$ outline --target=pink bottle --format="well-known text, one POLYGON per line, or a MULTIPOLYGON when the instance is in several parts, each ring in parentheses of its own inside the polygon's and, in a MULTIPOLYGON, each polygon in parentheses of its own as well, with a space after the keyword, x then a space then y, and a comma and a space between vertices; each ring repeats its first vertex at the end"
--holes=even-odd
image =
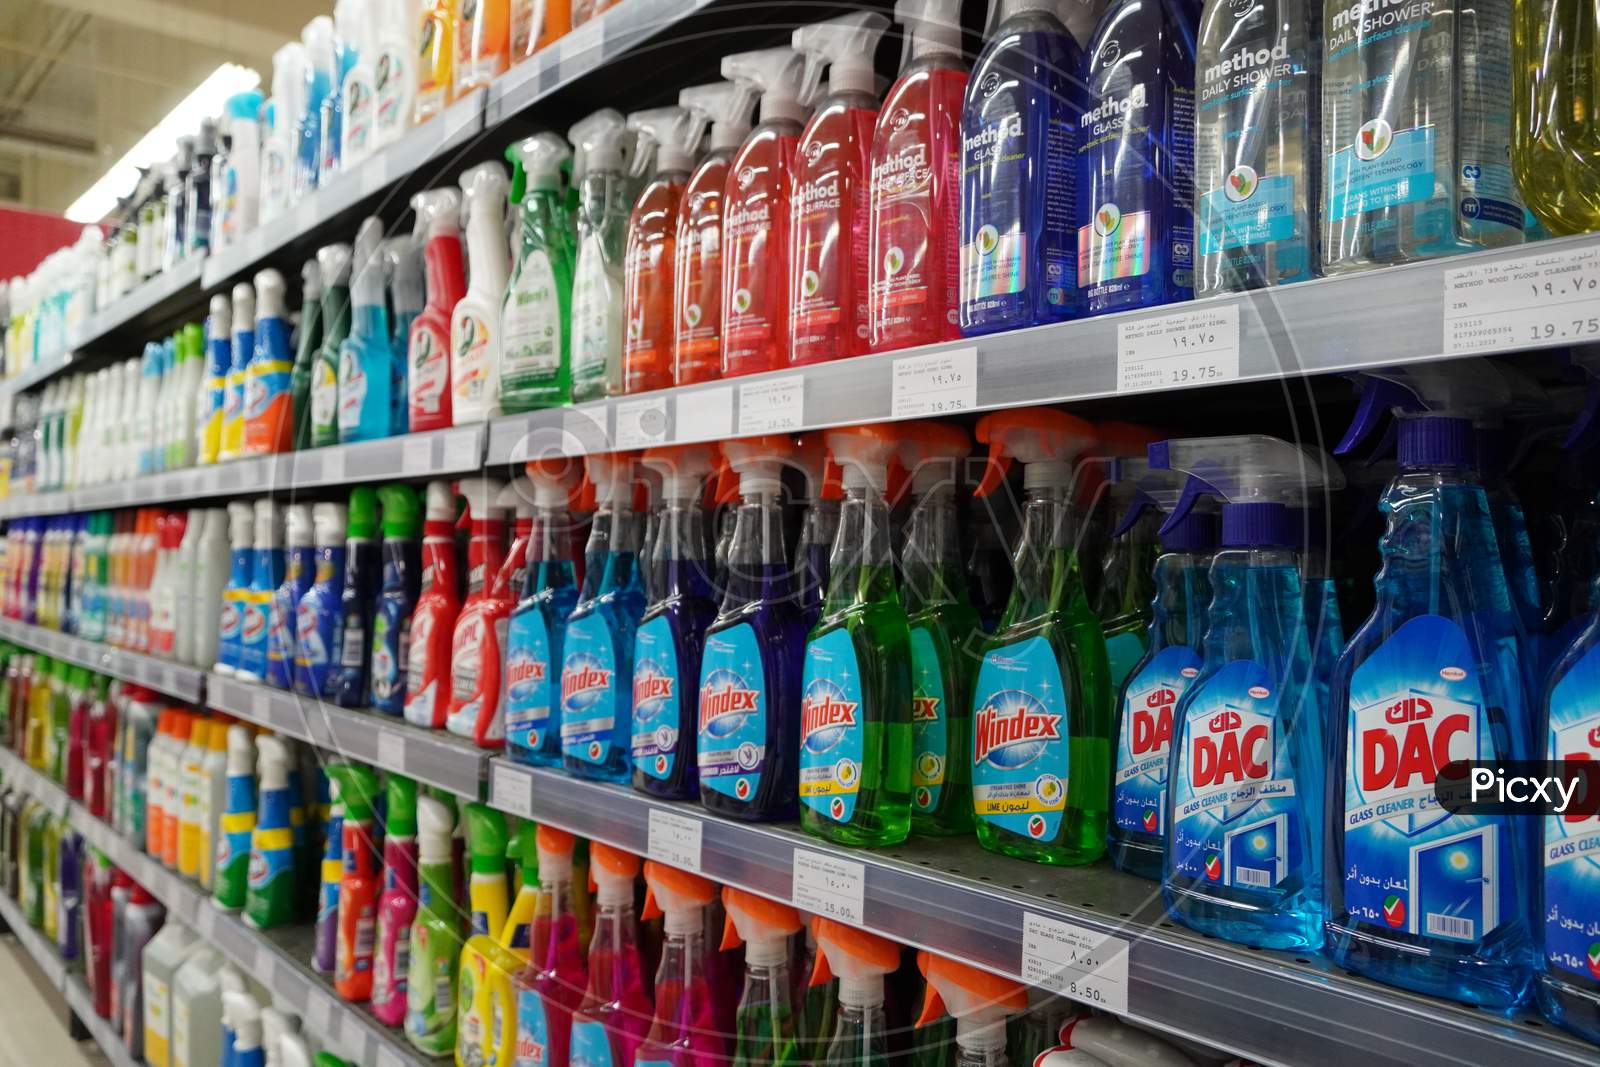
POLYGON ((703 877, 651 861, 644 863, 644 875, 649 887, 643 917, 647 920, 660 913, 664 918, 664 940, 654 985, 655 1013, 650 1028, 638 1051, 635 1065, 669 1064, 673 1067, 721 1067, 728 1053, 718 1022, 716 999, 708 970, 705 910, 716 898, 716 888, 703 877))
POLYGON ((515 979, 517 1014, 516 1063, 568 1064, 573 1013, 583 999, 587 981, 587 968, 571 898, 573 838, 570 833, 542 824, 536 829, 540 886, 530 941, 529 964, 515 979))
POLYGON ((590 845, 590 871, 597 888, 593 934, 588 955, 588 984, 578 1010, 573 1014, 569 1059, 603 1067, 630 1067, 652 1023, 653 1005, 645 987, 637 942, 637 920, 633 909, 634 885, 640 869, 639 857, 596 841, 590 845))
POLYGON ((398 1026, 404 1021, 407 1007, 410 931, 418 906, 418 848, 416 834, 417 785, 413 780, 391 773, 386 778, 387 822, 384 840, 382 886, 378 905, 372 987, 370 1002, 373 1013, 385 1025, 398 1026))

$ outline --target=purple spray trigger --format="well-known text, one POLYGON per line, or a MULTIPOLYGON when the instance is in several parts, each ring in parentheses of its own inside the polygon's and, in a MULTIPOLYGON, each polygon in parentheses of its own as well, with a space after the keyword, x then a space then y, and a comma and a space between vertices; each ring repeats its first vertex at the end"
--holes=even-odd
MULTIPOLYGON (((1346 455, 1373 433, 1392 409, 1398 408, 1408 411, 1420 411, 1424 409, 1422 402, 1411 390, 1396 382, 1368 375, 1352 376, 1361 386, 1360 399, 1357 411, 1344 436, 1334 450, 1335 455, 1346 455)), ((1385 454, 1389 445, 1393 444, 1393 423, 1387 425, 1381 448, 1373 456, 1385 454)))
MULTIPOLYGON (((1186 481, 1179 499, 1167 519, 1157 532, 1164 537, 1184 521, 1201 498, 1208 496, 1221 497, 1225 496, 1212 484, 1192 474, 1186 481)), ((1154 450, 1156 446, 1152 444, 1151 466, 1156 467, 1154 450)))
POLYGON ((1109 534, 1109 539, 1116 539, 1129 531, 1147 510, 1159 507, 1153 498, 1142 489, 1136 489, 1128 508, 1119 521, 1109 534))

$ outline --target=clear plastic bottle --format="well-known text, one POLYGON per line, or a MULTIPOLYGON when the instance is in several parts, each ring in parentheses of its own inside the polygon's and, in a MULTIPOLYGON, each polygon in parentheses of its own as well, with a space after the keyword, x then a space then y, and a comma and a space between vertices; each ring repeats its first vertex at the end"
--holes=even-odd
POLYGON ((1594 75, 1600 44, 1593 0, 1513 0, 1513 124, 1512 163, 1523 198, 1533 213, 1556 236, 1600 230, 1600 144, 1595 135, 1594 116, 1600 109, 1600 79, 1594 75))

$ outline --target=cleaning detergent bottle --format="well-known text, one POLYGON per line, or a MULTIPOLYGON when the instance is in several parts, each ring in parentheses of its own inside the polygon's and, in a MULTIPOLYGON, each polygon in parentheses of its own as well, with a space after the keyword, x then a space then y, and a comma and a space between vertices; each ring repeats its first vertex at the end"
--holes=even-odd
POLYGON ((225 724, 219 720, 215 725, 207 719, 197 717, 192 726, 188 744, 181 756, 179 778, 179 819, 177 861, 177 870, 180 876, 198 881, 202 830, 201 813, 201 777, 203 761, 209 746, 210 731, 214 728, 225 729, 225 724))
POLYGON ((353 8, 346 48, 355 54, 354 63, 344 73, 339 87, 341 116, 339 156, 341 170, 355 170, 375 147, 377 52, 378 11, 375 0, 343 0, 353 8))
POLYGON ((397 773, 387 772, 385 778, 386 800, 383 851, 382 888, 378 899, 370 1000, 373 1014, 387 1026, 402 1026, 405 1020, 407 1006, 411 928, 418 909, 417 783, 397 773))
POLYGON ((1534 740, 1525 643, 1497 545, 1488 494, 1478 470, 1479 448, 1469 415, 1499 383, 1493 374, 1473 373, 1469 364, 1381 372, 1412 393, 1397 410, 1399 469, 1379 503, 1386 519, 1375 611, 1351 638, 1335 670, 1329 696, 1328 763, 1328 934, 1331 952, 1340 965, 1391 984, 1505 1011, 1527 994, 1535 966, 1529 918, 1535 828, 1530 819, 1439 810, 1434 789, 1443 767, 1456 760, 1506 761, 1533 758, 1534 740))
POLYGON ((661 474, 663 507, 652 565, 655 571, 654 594, 636 630, 633 659, 632 742, 633 786, 644 793, 676 799, 699 798, 699 788, 695 744, 698 722, 698 688, 683 681, 699 679, 705 632, 716 616, 701 503, 702 484, 714 468, 715 450, 703 444, 654 448, 643 454, 642 465, 661 474))
POLYGON ((392 315, 389 340, 390 362, 390 393, 389 434, 395 435, 409 432, 408 358, 410 330, 426 305, 426 294, 423 221, 418 217, 413 234, 386 238, 381 245, 388 282, 388 298, 392 315))
POLYGON ((1105 9, 1085 55, 1086 106, 1077 146, 1077 213, 1073 221, 1079 255, 1077 283, 1083 294, 1085 312, 1093 315, 1190 299, 1193 294, 1193 194, 1195 38, 1200 7, 1189 0, 1116 0, 1105 9))
POLYGON ((912 710, 909 630, 895 575, 885 489, 889 465, 898 444, 894 428, 880 424, 826 432, 830 452, 843 469, 845 496, 830 565, 830 579, 824 613, 807 640, 802 682, 799 785, 803 829, 829 840, 860 846, 892 845, 904 840, 910 829, 912 710))
POLYGON ((1262 947, 1315 949, 1322 944, 1324 911, 1322 831, 1326 697, 1313 683, 1296 548, 1300 538, 1289 504, 1320 485, 1323 474, 1298 447, 1268 436, 1163 441, 1149 446, 1150 467, 1194 475, 1165 527, 1182 522, 1197 495, 1209 492, 1222 498, 1221 549, 1213 559, 1203 665, 1177 706, 1169 757, 1163 897, 1173 918, 1203 932, 1262 947))
MULTIPOLYGON (((1209 572, 1218 539, 1218 515, 1209 498, 1201 498, 1173 525, 1160 534, 1161 553, 1154 563, 1147 651, 1133 668, 1120 692, 1115 743, 1108 850, 1117 868, 1155 881, 1161 878, 1167 834, 1167 774, 1176 708, 1202 668, 1201 643, 1211 594, 1209 572)), ((1151 470, 1146 467, 1125 479, 1135 490, 1112 536, 1118 536, 1144 519, 1148 512, 1172 513, 1182 498, 1186 479, 1175 472, 1151 470)))
POLYGON ((684 89, 679 93, 679 105, 710 124, 709 151, 690 175, 679 200, 675 242, 673 329, 673 380, 678 386, 715 379, 721 372, 722 207, 730 161, 750 131, 749 113, 756 97, 751 83, 718 82, 684 89))
POLYGON ((335 974, 335 989, 347 1002, 362 1003, 371 998, 379 898, 382 885, 374 808, 380 789, 377 772, 361 763, 332 764, 327 771, 338 780, 344 811, 341 827, 343 868, 339 890, 335 974))
MULTIPOLYGON (((286 304, 284 279, 278 271, 268 268, 255 275, 257 305, 253 353, 247 371, 244 392, 244 455, 256 455, 288 451, 293 443, 293 411, 291 405, 291 382, 295 358, 291 345, 292 326, 286 304)), ((313 293, 303 298, 303 307, 317 298, 313 293)))
POLYGON ((536 834, 540 894, 535 910, 528 965, 516 978, 517 1062, 567 1063, 573 1011, 580 1005, 587 982, 587 966, 572 898, 572 859, 574 840, 570 833, 542 824, 536 834))
POLYGON ((220 817, 219 830, 215 845, 215 885, 213 899, 216 906, 226 911, 238 911, 246 905, 247 883, 256 819, 256 795, 255 784, 256 748, 251 728, 236 723, 227 728, 226 800, 220 817))
POLYGON ((383 222, 375 216, 362 222, 354 245, 351 282, 351 331, 339 347, 338 392, 338 430, 341 443, 373 440, 389 436, 392 417, 393 360, 387 310, 387 263, 381 249, 383 222))
POLYGON ((505 484, 493 478, 471 478, 459 483, 472 533, 469 548, 467 592, 454 626, 449 663, 449 701, 445 725, 452 733, 473 739, 480 747, 502 747, 505 734, 501 676, 502 654, 512 603, 509 591, 497 583, 505 559, 506 509, 501 499, 505 484))
POLYGON ((320 822, 322 842, 314 919, 314 932, 311 965, 318 974, 333 975, 338 961, 339 939, 339 902, 344 866, 343 803, 341 793, 343 786, 342 764, 327 763, 318 773, 319 785, 325 781, 329 801, 326 816, 320 822))
POLYGON ((429 1057, 449 1054, 456 1046, 457 962, 462 944, 461 923, 456 902, 452 837, 455 819, 452 807, 428 795, 417 800, 419 886, 416 920, 411 924, 409 938, 409 968, 406 981, 406 1035, 412 1046, 429 1057))
POLYGON ((805 481, 805 508, 797 541, 794 566, 803 620, 808 634, 821 617, 830 579, 830 559, 839 524, 840 504, 843 495, 839 468, 829 452, 823 434, 813 433, 797 437, 790 464, 802 471, 805 481))
POLYGON ((705 112, 678 107, 657 108, 628 115, 628 126, 655 146, 655 175, 632 206, 627 232, 624 260, 624 391, 631 394, 673 386, 673 315, 676 305, 676 244, 682 199, 706 124, 705 112))
POLYGON ((505 862, 508 840, 505 814, 474 802, 466 807, 470 869, 471 934, 460 954, 458 986, 459 996, 456 1029, 456 1062, 459 1067, 509 1061, 515 1042, 515 1013, 511 1006, 511 978, 521 969, 518 960, 500 941, 509 914, 505 862))
POLYGON ((318 503, 312 508, 315 543, 315 571, 313 581, 297 605, 295 614, 296 644, 294 690, 301 695, 316 698, 322 697, 338 663, 337 657, 342 649, 338 628, 341 601, 345 584, 346 547, 345 542, 346 510, 344 504, 318 503))
POLYGON ((707 879, 651 860, 644 864, 644 877, 649 887, 642 919, 663 917, 664 938, 654 984, 654 1014, 650 1027, 631 1062, 631 1067, 712 1067, 726 1062, 726 1047, 715 1016, 714 996, 707 970, 705 908, 717 899, 717 889, 707 879))
POLYGON ((569 1061, 601 1067, 622 1067, 635 1063, 635 1055, 650 1026, 652 1012, 638 951, 638 925, 634 910, 634 885, 640 870, 639 857, 596 841, 590 845, 590 874, 597 887, 593 933, 588 952, 588 983, 582 1000, 572 1017, 569 1061))
POLYGON ((412 433, 443 428, 452 425, 451 352, 451 321, 454 309, 465 294, 465 275, 459 223, 461 196, 456 189, 444 188, 417 193, 410 202, 425 237, 426 286, 427 302, 410 329, 407 346, 409 426, 412 433))
POLYGON ((893 15, 904 31, 900 74, 883 101, 871 139, 868 232, 865 259, 868 271, 868 341, 871 351, 883 351, 958 338, 959 249, 962 146, 960 123, 968 76, 958 0, 897 0, 893 15))
POLYGON ((916 1026, 922 1028, 946 1013, 955 1019, 956 1064, 960 1067, 1007 1067, 1007 1020, 1028 1008, 1026 988, 1018 983, 946 957, 924 951, 918 953, 918 965, 926 980, 923 1005, 916 1026))
POLYGON ((572 181, 578 197, 577 244, 571 307, 571 361, 572 401, 579 402, 623 393, 623 367, 624 317, 623 299, 625 242, 630 210, 639 191, 632 174, 639 145, 637 136, 617 110, 605 107, 575 124, 567 134, 574 147, 572 181))
POLYGON ((887 1021, 884 1012, 884 977, 899 969, 900 948, 888 940, 830 919, 818 918, 813 928, 819 951, 810 983, 816 985, 833 977, 838 977, 838 1009, 825 1057, 825 1063, 858 1067, 870 1067, 888 1062, 887 1021))
POLYGON ((506 643, 505 685, 507 746, 512 760, 551 767, 561 762, 558 710, 560 690, 558 684, 567 621, 578 597, 570 540, 569 494, 576 488, 579 472, 576 461, 562 459, 530 460, 525 466, 534 490, 533 524, 525 552, 526 577, 510 619, 506 643))
POLYGON ((632 453, 616 453, 587 456, 587 475, 596 488, 597 510, 593 528, 610 533, 598 582, 585 581, 585 590, 570 615, 563 645, 560 727, 564 769, 577 776, 621 782, 631 781, 631 706, 628 683, 632 678, 635 634, 645 606, 638 561, 639 523, 631 511, 635 468, 632 453))
POLYGON ((1273 0, 1248 7, 1230 0, 1207 0, 1196 46, 1195 205, 1198 259, 1195 292, 1197 296, 1286 284, 1312 278, 1316 271, 1313 199, 1317 194, 1321 164, 1318 133, 1320 6, 1307 0, 1273 0))
MULTIPOLYGON (((245 414, 244 396, 249 367, 255 346, 256 298, 254 287, 248 282, 240 282, 233 287, 232 301, 230 361, 224 384, 224 402, 218 458, 221 462, 243 455, 245 414)), ((144 410, 153 415, 154 401, 153 397, 144 410)))
POLYGON ((460 0, 430 0, 421 7, 421 36, 418 53, 417 87, 412 120, 419 125, 436 115, 453 101, 455 93, 455 79, 454 75, 456 28, 460 0))
POLYGON ((254 517, 252 504, 233 500, 228 507, 231 554, 229 577, 222 594, 218 652, 215 668, 217 673, 231 676, 238 668, 241 656, 244 613, 254 575, 255 554, 253 544, 254 517))
POLYGON ((1063 320, 1081 312, 1084 298, 1078 287, 1075 236, 1078 196, 1075 155, 1086 98, 1079 76, 1083 66, 1081 48, 1059 18, 1057 0, 1000 0, 992 6, 987 44, 974 65, 963 105, 963 173, 960 232, 960 324, 967 336, 1063 320))
POLYGON ((375 491, 382 505, 382 581, 372 613, 370 659, 367 704, 384 713, 398 718, 404 713, 412 612, 420 593, 421 567, 418 537, 420 530, 419 502, 415 491, 406 485, 386 485, 375 491))
POLYGON ((726 916, 720 949, 724 952, 744 946, 744 979, 737 1010, 734 1063, 746 1067, 762 1064, 774 1067, 796 1067, 801 1061, 797 1040, 803 1028, 799 985, 790 976, 790 937, 803 927, 795 908, 736 888, 724 887, 721 894, 726 916))
POLYGON ((171 1067, 208 1067, 219 1062, 222 1006, 220 979, 223 958, 217 948, 201 943, 192 951, 174 976, 172 987, 172 1028, 171 1067))
POLYGON ((399 139, 412 124, 418 86, 419 18, 416 6, 403 0, 375 0, 376 32, 375 84, 376 96, 373 147, 381 148, 399 139))
POLYGON ((731 471, 739 476, 741 496, 728 557, 728 573, 721 607, 706 636, 700 673, 697 754, 702 803, 710 810, 747 820, 791 820, 797 813, 798 759, 798 714, 805 633, 794 598, 783 536, 779 466, 793 446, 790 438, 775 435, 724 442, 722 450, 731 471))
POLYGON ((178 971, 192 950, 200 946, 195 932, 180 922, 166 923, 144 947, 142 953, 143 1060, 150 1067, 170 1067, 172 1030, 172 985, 178 971))
POLYGON ((1086 507, 1092 532, 1086 531, 1084 539, 1092 544, 1085 555, 1100 557, 1091 577, 1091 608, 1100 621, 1107 645, 1111 690, 1118 693, 1134 667, 1146 653, 1155 564, 1159 553, 1158 521, 1152 513, 1142 509, 1128 526, 1117 525, 1114 535, 1106 531, 1112 517, 1123 517, 1136 493, 1136 483, 1147 467, 1145 451, 1155 436, 1140 427, 1108 422, 1098 427, 1103 455, 1085 470, 1084 491, 1092 500, 1086 507), (1096 537, 1103 530, 1110 535, 1096 537))
POLYGON ((293 689, 297 648, 297 612, 300 601, 310 587, 315 569, 313 538, 312 508, 305 504, 292 504, 286 509, 284 566, 283 579, 273 592, 269 608, 267 646, 267 682, 278 689, 293 689))
POLYGON ((507 69, 509 58, 510 32, 510 0, 483 0, 478 3, 465 3, 460 6, 456 24, 455 95, 460 98, 477 89, 484 88, 507 69))
POLYGON ((230 1067, 265 1067, 260 1002, 252 994, 228 991, 223 994, 224 1016, 232 1021, 233 1035, 230 1067))
POLYGON ((347 513, 347 533, 344 581, 333 627, 337 640, 337 661, 330 668, 323 685, 322 696, 341 707, 360 707, 366 702, 368 694, 368 671, 373 629, 372 622, 382 576, 377 494, 371 487, 361 486, 351 492, 347 513))
POLYGON ((351 245, 334 243, 318 250, 317 257, 323 285, 322 306, 323 341, 313 363, 310 390, 310 447, 323 447, 339 443, 340 388, 339 381, 340 352, 351 330, 351 245))
POLYGON ((278 505, 268 497, 254 503, 254 557, 252 579, 242 598, 242 614, 239 655, 236 676, 242 680, 260 683, 269 676, 269 631, 273 597, 285 580, 285 559, 281 540, 278 505))
POLYGON ((311 392, 316 359, 323 342, 324 321, 323 317, 324 299, 321 270, 318 260, 314 257, 305 261, 301 268, 302 289, 301 315, 296 336, 295 356, 290 376, 289 395, 292 445, 285 450, 303 450, 311 447, 311 392))
POLYGON ((504 342, 499 384, 499 404, 504 412, 519 412, 566 403, 571 395, 571 303, 576 254, 575 222, 568 204, 572 150, 558 134, 546 132, 508 146, 506 156, 521 171, 524 187, 518 210, 519 222, 515 259, 502 309, 504 342))
POLYGON ((451 312, 449 385, 452 393, 450 414, 453 425, 480 422, 498 413, 498 377, 502 356, 501 314, 509 269, 505 222, 506 200, 509 184, 503 165, 491 159, 472 168, 461 176, 471 270, 470 286, 451 312))
POLYGON ((1592 114, 1593 70, 1596 42, 1585 26, 1586 8, 1582 0, 1556 0, 1551 4, 1516 4, 1514 10, 1512 68, 1514 116, 1512 162, 1519 189, 1536 219, 1554 235, 1588 233, 1600 225, 1600 167, 1584 145, 1589 132, 1588 117, 1592 114))
POLYGON ((1013 458, 1024 465, 1022 527, 1014 558, 1015 584, 1000 623, 985 649, 973 696, 973 796, 979 842, 993 851, 1050 864, 1083 864, 1104 852, 1112 700, 1104 635, 1086 599, 1072 511, 1073 460, 1095 440, 1093 428, 1083 420, 1046 408, 1030 408, 991 414, 978 421, 976 437, 989 446, 989 465, 974 495, 985 499, 1003 484, 1004 471, 1013 458))
POLYGON ((723 201, 721 322, 722 375, 731 376, 775 370, 788 364, 789 352, 789 308, 791 256, 789 242, 794 157, 808 110, 802 98, 805 59, 787 47, 724 56, 721 67, 722 76, 752 87, 760 94, 760 122, 745 139, 729 166, 723 201))
POLYGON ((207 739, 207 750, 202 760, 199 821, 201 825, 198 881, 201 889, 210 893, 217 884, 217 865, 218 846, 222 836, 223 817, 228 805, 227 787, 228 739, 232 721, 224 717, 213 720, 207 739))
MULTIPOLYGON (((250 840, 245 918, 256 929, 267 929, 288 923, 296 917, 296 883, 294 834, 291 818, 291 753, 284 739, 273 735, 263 735, 256 739, 258 796, 256 814, 250 840)), ((230 762, 235 751, 230 738, 230 762)))
POLYGON ((790 364, 807 364, 862 354, 868 350, 869 239, 871 156, 879 105, 873 59, 888 20, 876 12, 860 11, 795 29, 792 48, 805 58, 801 100, 812 101, 821 96, 797 143, 792 163, 787 306, 790 364), (823 68, 828 74, 826 95, 820 93, 823 68))
POLYGON ((457 508, 455 492, 447 481, 429 481, 424 492, 425 508, 421 587, 412 617, 406 671, 405 719, 413 724, 433 729, 443 729, 451 698, 451 650, 460 604, 454 532, 457 508))
POLYGON ((910 629, 912 753, 911 762, 911 827, 918 835, 943 836, 972 832, 971 766, 967 757, 971 741, 971 689, 979 667, 982 628, 971 599, 961 557, 956 491, 960 479, 959 464, 971 453, 971 438, 958 427, 945 422, 921 421, 897 424, 897 461, 911 475, 912 511, 907 520, 901 558, 902 595, 910 629))
POLYGON ((1512 4, 1465 9, 1458 3, 1437 4, 1391 19, 1336 0, 1324 3, 1321 67, 1324 168, 1320 193, 1323 272, 1337 274, 1523 242, 1524 209, 1511 167, 1512 4))

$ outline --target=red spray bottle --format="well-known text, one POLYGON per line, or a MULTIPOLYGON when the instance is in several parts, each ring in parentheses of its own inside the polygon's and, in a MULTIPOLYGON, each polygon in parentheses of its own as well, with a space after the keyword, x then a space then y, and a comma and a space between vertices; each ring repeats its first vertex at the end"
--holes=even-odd
POLYGON ((466 519, 471 529, 468 570, 468 591, 456 621, 450 653, 450 695, 446 726, 452 733, 473 739, 480 747, 496 748, 504 746, 504 723, 501 686, 502 651, 510 613, 514 604, 507 585, 499 581, 505 563, 506 507, 502 497, 506 485, 497 479, 483 477, 462 479, 458 485, 467 505, 466 519))
POLYGON ((407 694, 403 716, 414 725, 435 729, 444 728, 449 704, 452 642, 461 605, 455 548, 456 495, 448 482, 432 481, 426 487, 421 589, 412 617, 407 669, 407 694))
POLYGON ((329 764, 326 772, 339 782, 339 798, 345 808, 341 825, 343 870, 339 887, 335 974, 335 988, 344 1001, 363 1004, 371 997, 381 874, 375 813, 379 785, 377 773, 370 767, 355 763, 329 764))
POLYGON ((461 193, 455 187, 423 191, 412 198, 412 206, 425 233, 426 290, 427 298, 424 308, 412 324, 408 342, 408 390, 410 429, 414 432, 445 428, 452 425, 449 348, 452 312, 466 290, 459 222, 461 193))
POLYGON ((417 827, 417 785, 413 780, 394 773, 386 774, 386 822, 384 838, 383 882, 378 904, 371 998, 372 1013, 387 1026, 399 1026, 405 1021, 407 1011, 410 931, 418 908, 419 885, 417 827))

